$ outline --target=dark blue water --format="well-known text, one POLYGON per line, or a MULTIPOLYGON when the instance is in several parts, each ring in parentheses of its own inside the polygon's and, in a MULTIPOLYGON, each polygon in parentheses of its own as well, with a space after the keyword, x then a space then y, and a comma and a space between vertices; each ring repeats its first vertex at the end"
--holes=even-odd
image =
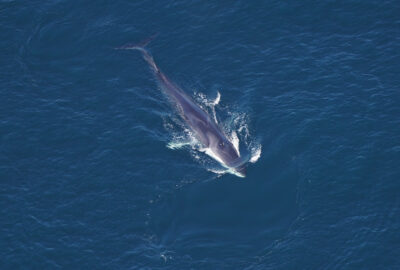
POLYGON ((0 1, 0 267, 9 269, 400 269, 400 6, 398 1, 238 1, 234 3, 194 1, 0 1), (112 50, 117 46, 143 39, 156 32, 161 34, 148 46, 156 61, 167 75, 194 97, 202 94, 212 101, 220 92, 222 101, 214 108, 225 127, 232 131, 245 128, 247 132, 237 133, 242 144, 262 147, 261 156, 257 162, 249 164, 247 177, 243 179, 231 174, 217 174, 212 170, 216 164, 211 158, 189 146, 174 150, 166 147, 184 133, 178 123, 178 118, 160 91, 147 65, 138 52, 112 50))

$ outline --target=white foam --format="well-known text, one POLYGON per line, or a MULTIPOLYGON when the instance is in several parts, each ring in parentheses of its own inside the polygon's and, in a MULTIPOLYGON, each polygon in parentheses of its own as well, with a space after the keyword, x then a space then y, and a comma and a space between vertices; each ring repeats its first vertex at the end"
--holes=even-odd
MULTIPOLYGON (((191 146, 196 142, 194 142, 194 138, 188 129, 184 129, 184 131, 185 132, 181 133, 174 132, 173 127, 171 124, 168 128, 170 129, 173 134, 173 136, 172 141, 167 144, 167 148, 174 150, 184 148, 182 147, 191 146)), ((164 126, 168 127, 165 125, 164 125, 164 126)))
POLYGON ((189 141, 172 141, 167 144, 167 148, 174 150, 179 149, 180 149, 186 146, 191 145, 191 142, 189 141))
POLYGON ((219 104, 221 96, 219 92, 217 92, 217 96, 215 100, 212 102, 211 107, 210 105, 213 115, 214 120, 218 125, 218 121, 216 115, 215 106, 219 104))
POLYGON ((226 171, 228 170, 218 169, 208 168, 207 170, 218 175, 218 177, 220 177, 228 172, 226 171))
POLYGON ((207 170, 218 175, 218 177, 220 177, 224 175, 225 174, 229 173, 237 176, 241 178, 243 178, 245 177, 234 170, 230 168, 220 169, 208 168, 207 170))
POLYGON ((218 121, 216 115, 215 106, 219 104, 221 97, 221 95, 218 91, 217 94, 217 98, 216 96, 215 100, 209 100, 206 95, 200 92, 196 92, 197 100, 200 104, 203 109, 207 111, 206 109, 207 107, 210 112, 211 110, 211 113, 215 122, 218 124, 218 121))
POLYGON ((249 161, 249 162, 254 163, 258 161, 258 160, 261 156, 262 149, 261 145, 257 145, 256 147, 252 149, 251 157, 249 161))
POLYGON ((213 101, 213 103, 214 107, 215 106, 219 104, 221 97, 221 95, 218 90, 217 95, 216 99, 213 101))

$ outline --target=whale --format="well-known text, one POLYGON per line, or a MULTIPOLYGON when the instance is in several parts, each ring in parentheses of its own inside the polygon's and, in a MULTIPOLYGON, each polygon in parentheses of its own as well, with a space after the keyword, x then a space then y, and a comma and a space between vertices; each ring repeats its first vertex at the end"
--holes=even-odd
POLYGON ((210 151, 210 156, 217 160, 220 164, 228 169, 232 170, 235 175, 242 177, 246 177, 246 161, 240 157, 239 151, 235 148, 233 144, 228 138, 223 130, 213 118, 204 110, 181 88, 164 74, 154 61, 153 57, 146 47, 156 36, 156 34, 139 43, 133 44, 128 44, 115 48, 121 50, 133 50, 141 52, 142 56, 149 66, 160 88, 174 105, 178 113, 194 136, 201 144, 207 152, 210 151))

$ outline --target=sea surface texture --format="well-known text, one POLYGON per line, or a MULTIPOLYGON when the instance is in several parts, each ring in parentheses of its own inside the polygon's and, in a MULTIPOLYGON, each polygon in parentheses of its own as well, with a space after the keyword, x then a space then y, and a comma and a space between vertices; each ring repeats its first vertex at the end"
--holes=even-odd
POLYGON ((194 1, 82 1, 52 0, 2 1, 0 8, 0 269, 237 269, 254 270, 279 269, 400 269, 400 4, 399 0, 377 1, 194 1), (113 49, 126 43, 139 42, 155 33, 159 35, 147 46, 161 70, 211 115, 215 113, 218 123, 233 141, 239 141, 241 153, 250 160, 245 179, 230 173, 201 149, 165 96, 139 51, 125 51, 113 49))

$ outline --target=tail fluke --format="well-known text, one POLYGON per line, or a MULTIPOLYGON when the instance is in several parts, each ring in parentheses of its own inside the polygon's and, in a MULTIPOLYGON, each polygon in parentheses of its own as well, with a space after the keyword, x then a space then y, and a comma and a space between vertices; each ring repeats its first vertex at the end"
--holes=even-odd
POLYGON ((120 47, 116 47, 115 49, 122 50, 137 50, 141 52, 144 58, 153 70, 153 71, 157 73, 161 71, 159 69, 157 66, 154 61, 153 57, 151 55, 146 49, 145 47, 153 40, 158 36, 158 33, 156 33, 144 40, 138 43, 132 43, 124 45, 120 47))
POLYGON ((138 43, 129 43, 119 47, 117 47, 114 49, 121 50, 144 50, 147 45, 158 36, 159 33, 158 33, 153 34, 153 35, 138 43))

